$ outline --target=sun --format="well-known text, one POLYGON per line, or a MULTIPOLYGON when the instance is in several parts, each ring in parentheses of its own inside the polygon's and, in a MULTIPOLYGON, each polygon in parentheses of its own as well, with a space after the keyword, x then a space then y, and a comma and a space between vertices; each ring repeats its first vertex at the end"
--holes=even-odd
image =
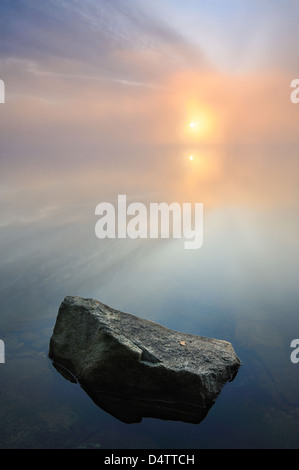
POLYGON ((197 142, 209 142, 214 141, 218 134, 219 130, 215 113, 212 109, 207 107, 203 105, 201 107, 193 105, 189 112, 187 111, 184 117, 184 123, 182 129, 182 133, 184 140, 192 143, 197 142))
POLYGON ((190 155, 189 158, 190 161, 193 161, 194 160, 194 156, 192 155, 190 155))

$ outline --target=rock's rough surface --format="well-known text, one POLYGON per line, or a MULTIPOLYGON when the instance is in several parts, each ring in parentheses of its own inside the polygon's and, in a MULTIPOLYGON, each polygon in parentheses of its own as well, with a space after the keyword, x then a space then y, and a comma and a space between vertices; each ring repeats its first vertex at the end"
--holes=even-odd
POLYGON ((178 419, 190 422, 197 422, 201 421, 215 401, 225 383, 234 379, 241 362, 236 355, 231 344, 224 341, 173 331, 158 324, 111 308, 95 300, 78 297, 66 297, 60 306, 53 334, 50 341, 49 355, 55 366, 66 378, 79 383, 99 406, 105 408, 126 422, 139 421, 145 416, 161 417, 165 419, 178 419), (134 417, 128 417, 125 411, 123 399, 132 408, 134 417))

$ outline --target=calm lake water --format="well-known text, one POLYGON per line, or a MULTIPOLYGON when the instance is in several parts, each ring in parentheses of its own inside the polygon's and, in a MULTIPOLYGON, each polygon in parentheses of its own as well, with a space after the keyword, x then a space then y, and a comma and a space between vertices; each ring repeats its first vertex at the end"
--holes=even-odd
MULTIPOLYGON (((298 207, 290 204, 283 210, 274 205, 257 207, 226 205, 205 207, 204 224, 204 244, 200 250, 184 250, 182 240, 100 240, 95 237, 94 227, 97 219, 94 214, 96 205, 110 196, 97 185, 75 186, 71 192, 66 184, 50 185, 33 189, 3 190, 1 206, 1 303, 0 336, 6 347, 6 363, 0 365, 0 448, 100 448, 104 449, 165 448, 299 448, 299 364, 293 364, 290 359, 292 339, 299 337, 298 300, 298 207), (124 424, 96 406, 80 387, 65 380, 53 367, 48 357, 48 347, 60 303, 67 294, 95 298, 110 306, 157 322, 173 329, 230 341, 243 364, 233 383, 228 383, 205 419, 199 425, 145 418, 140 424, 124 424)), ((110 193, 115 198, 119 192, 111 187, 110 193)), ((138 194, 131 198, 139 202, 138 194)))

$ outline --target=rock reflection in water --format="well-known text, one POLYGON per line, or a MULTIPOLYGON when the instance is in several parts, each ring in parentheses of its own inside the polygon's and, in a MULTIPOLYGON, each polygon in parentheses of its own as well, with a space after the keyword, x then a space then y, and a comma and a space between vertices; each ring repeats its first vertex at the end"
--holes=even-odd
MULTIPOLYGON (((89 389, 79 384, 86 393, 98 407, 124 423, 137 423, 141 422, 143 418, 152 418, 166 420, 178 421, 195 424, 199 424, 207 415, 216 400, 207 402, 205 407, 195 403, 180 401, 182 402, 170 402, 165 400, 165 394, 161 389, 161 398, 150 399, 119 394, 114 391, 89 389)), ((75 377, 65 368, 54 362, 53 363, 54 368, 66 379, 74 383, 78 383, 75 377)))

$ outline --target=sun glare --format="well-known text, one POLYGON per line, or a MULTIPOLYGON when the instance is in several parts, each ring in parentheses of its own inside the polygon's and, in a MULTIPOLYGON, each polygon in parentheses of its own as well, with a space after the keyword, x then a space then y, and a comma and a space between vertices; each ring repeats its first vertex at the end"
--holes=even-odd
POLYGON ((213 142, 218 135, 218 126, 216 125, 216 121, 215 114, 210 109, 205 106, 201 106, 200 109, 194 106, 192 110, 187 110, 187 114, 189 114, 189 120, 187 116, 182 130, 184 141, 188 140, 190 142, 213 142))

